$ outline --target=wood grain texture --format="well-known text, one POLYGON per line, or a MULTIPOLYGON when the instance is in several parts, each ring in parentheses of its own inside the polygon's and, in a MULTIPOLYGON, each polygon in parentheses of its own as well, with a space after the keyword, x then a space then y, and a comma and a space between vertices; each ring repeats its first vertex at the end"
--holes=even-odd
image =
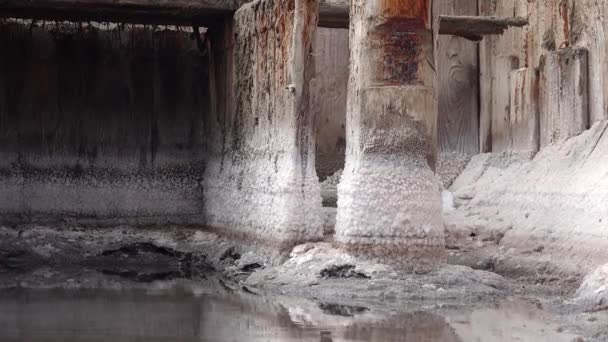
POLYGON ((321 180, 344 168, 346 136, 345 129, 347 90, 349 71, 348 61, 349 57, 349 31, 344 29, 338 29, 318 28, 315 33, 313 48, 315 74, 310 83, 310 110, 316 118, 315 137, 316 151, 315 155, 317 174, 321 180))
POLYGON ((492 37, 488 37, 479 44, 479 85, 480 89, 479 96, 479 151, 482 153, 487 153, 492 151, 491 123, 492 113, 492 95, 493 81, 491 64, 492 62, 492 41, 496 38, 492 37))
MULTIPOLYGON (((476 44, 463 38, 451 36, 436 36, 436 58, 437 80, 439 109, 438 116, 438 137, 440 150, 444 152, 458 152, 468 154, 476 154, 479 150, 479 86, 478 75, 479 71, 478 58, 478 48, 476 44)), ((446 0, 434 2, 434 15, 477 15, 477 0, 446 0)))
POLYGON ((0 0, 0 17, 9 17, 40 20, 61 21, 65 20, 72 21, 123 22, 129 23, 150 24, 185 25, 207 25, 233 13, 247 0, 178 0, 174 1, 164 0, 41 0, 32 1, 12 0, 0 0))
POLYGON ((346 131, 347 144, 345 166, 338 188, 338 206, 334 241, 337 246, 353 254, 402 269, 411 270, 413 265, 420 269, 431 268, 446 262, 444 231, 441 215, 441 202, 437 180, 433 171, 436 163, 436 142, 437 104, 433 55, 433 35, 430 29, 429 13, 421 12, 421 8, 430 9, 431 0, 353 0, 351 4, 350 49, 350 71, 347 100, 346 131))
POLYGON ((581 49, 575 49, 567 48, 548 54, 542 69, 542 77, 540 94, 541 100, 541 119, 540 142, 542 148, 552 143, 565 140, 579 134, 588 129, 589 124, 588 59, 588 51, 581 49))
POLYGON ((540 130, 539 113, 539 74, 537 69, 529 68, 521 68, 510 73, 509 81, 510 87, 510 113, 509 117, 510 121, 510 152, 527 153, 531 155, 536 153, 539 149, 540 130))
POLYGON ((482 40, 484 35, 499 35, 504 33, 508 28, 513 26, 518 27, 522 27, 528 24, 528 19, 521 17, 503 17, 475 16, 462 16, 440 15, 439 20, 439 34, 452 35, 466 38, 470 40, 477 41, 482 40))
POLYGON ((521 28, 512 28, 503 35, 488 37, 481 42, 481 66, 480 81, 482 90, 480 127, 481 131, 481 150, 485 152, 501 152, 506 145, 501 138, 505 136, 501 130, 506 119, 503 100, 508 96, 504 73, 509 71, 507 59, 511 58, 515 67, 539 68, 548 55, 558 50, 570 47, 588 50, 588 98, 589 124, 608 118, 608 42, 606 38, 608 33, 608 1, 584 0, 549 0, 539 1, 493 0, 494 1, 479 1, 480 15, 487 16, 516 16, 527 17, 530 21, 528 26, 521 28), (502 106, 495 106, 497 101, 502 106), (487 138, 492 135, 492 139, 487 138))
MULTIPOLYGON (((229 16, 243 5, 253 1, 247 0, 37 0, 33 1, 17 0, 0 0, 0 17, 31 18, 42 20, 99 21, 105 22, 110 21, 148 24, 189 25, 197 24, 201 26, 221 22, 225 16, 229 16)), ((319 5, 319 26, 348 28, 349 16, 349 2, 345 0, 324 0, 319 5)))
MULTIPOLYGON (((488 64, 482 75, 481 82, 484 91, 482 119, 482 137, 488 137, 488 129, 491 136, 491 144, 487 142, 482 148, 486 152, 490 144, 492 152, 505 152, 510 150, 510 121, 509 74, 513 70, 528 66, 529 50, 525 36, 529 27, 515 27, 508 30, 502 35, 494 36, 485 43, 484 50, 484 62, 488 64)), ((529 3, 510 0, 498 0, 494 2, 480 2, 480 14, 485 16, 490 15, 505 17, 527 17, 529 3)))
POLYGON ((323 0, 319 2, 319 21, 318 26, 322 27, 333 28, 348 28, 349 24, 350 0, 323 0))

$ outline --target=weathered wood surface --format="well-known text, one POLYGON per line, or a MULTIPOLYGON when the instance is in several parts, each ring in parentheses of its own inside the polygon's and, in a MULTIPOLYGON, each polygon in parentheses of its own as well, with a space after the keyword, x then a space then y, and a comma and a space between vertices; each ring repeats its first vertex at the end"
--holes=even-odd
POLYGON ((541 148, 552 143, 565 140, 581 133, 589 127, 588 80, 588 55, 586 50, 567 48, 548 54, 542 70, 542 76, 540 92, 541 100, 541 121, 540 140, 541 148))
POLYGON ((526 153, 531 155, 539 151, 540 130, 539 113, 539 70, 532 68, 521 68, 510 73, 509 81, 510 91, 510 107, 509 120, 510 144, 509 151, 513 152, 526 153))
POLYGON ((481 98, 480 139, 482 151, 486 152, 491 150, 501 152, 501 148, 493 149, 491 134, 500 133, 501 127, 492 127, 493 123, 499 124, 505 121, 504 103, 495 107, 494 99, 505 99, 508 95, 503 74, 508 67, 508 59, 511 58, 515 67, 539 68, 544 57, 557 50, 569 47, 586 49, 588 53, 588 78, 589 124, 608 118, 608 1, 584 0, 556 0, 534 1, 496 0, 494 1, 479 1, 480 15, 487 16, 513 16, 528 17, 530 24, 522 28, 512 28, 500 36, 489 36, 480 43, 480 55, 482 59, 480 76, 481 90, 481 98))
MULTIPOLYGON (((0 0, 0 17, 31 18, 44 20, 99 21, 104 22, 108 21, 159 24, 189 25, 196 24, 203 25, 220 20, 222 16, 231 14, 244 4, 252 1, 248 0, 37 0, 33 1, 19 0, 0 0)), ((326 0, 319 3, 320 25, 330 27, 348 27, 349 2, 345 0, 326 0)))
MULTIPOLYGON (((528 19, 521 17, 504 17, 482 16, 459 16, 439 15, 439 34, 459 36, 470 40, 477 41, 482 40, 484 35, 498 35, 503 34, 509 27, 522 27, 528 24, 528 19)), ((447 1, 439 1, 444 5, 448 3, 447 1)))
POLYGON ((349 24, 350 0, 320 0, 319 3, 319 26, 323 27, 334 28, 348 28, 349 24))
POLYGON ((187 33, 174 30, 155 31, 136 27, 100 29, 96 25, 47 23, 44 27, 12 22, 0 24, 0 193, 0 216, 3 223, 50 222, 69 215, 75 224, 117 224, 121 221, 133 226, 156 224, 203 224, 199 185, 206 158, 204 119, 210 117, 206 59, 194 51, 198 49, 187 33), (29 172, 22 172, 24 164, 29 172))
POLYGON ((229 89, 221 89, 227 102, 218 102, 218 117, 213 126, 214 155, 210 156, 205 166, 204 186, 204 203, 206 224, 221 233, 265 246, 262 250, 276 249, 288 252, 294 244, 317 239, 323 236, 319 182, 315 171, 314 112, 309 110, 309 84, 313 73, 311 49, 317 22, 316 0, 265 0, 246 4, 235 13, 232 29, 209 30, 216 33, 211 42, 225 41, 225 52, 217 51, 216 65, 228 59, 229 65, 217 65, 219 79, 228 73, 229 79, 222 84, 229 89))
POLYGON ((492 75, 493 71, 492 64, 493 58, 491 44, 491 38, 489 38, 484 41, 480 42, 478 47, 479 49, 479 151, 482 153, 487 153, 492 151, 491 121, 492 121, 492 101, 493 79, 492 75))
POLYGON ((1 0, 0 6, 8 8, 41 9, 55 8, 56 9, 71 9, 75 10, 79 8, 100 10, 114 8, 135 9, 155 11, 160 10, 193 11, 195 12, 203 10, 233 10, 248 2, 247 0, 37 0, 33 1, 23 0, 1 0))
MULTIPOLYGON (((465 154, 476 154, 479 150, 479 110, 478 49, 477 44, 460 37, 437 35, 436 40, 436 56, 438 111, 438 141, 441 152, 459 152, 465 154)), ((433 13, 443 15, 477 15, 477 0, 445 0, 434 2, 433 13)))
POLYGON ((492 152, 505 152, 509 151, 511 142, 510 135, 510 119, 509 76, 511 71, 519 69, 520 65, 519 59, 514 56, 496 56, 493 61, 492 67, 493 77, 493 90, 491 99, 492 105, 491 127, 492 147, 492 152))
POLYGON ((247 1, 243 0, 138 0, 38 0, 34 1, 12 0, 0 0, 0 16, 4 17, 27 18, 46 20, 95 21, 104 22, 108 21, 138 23, 174 24, 179 25, 205 24, 217 20, 223 15, 227 15, 232 13, 247 1))
POLYGON ((351 60, 346 121, 347 145, 345 169, 340 182, 335 242, 350 252, 386 263, 406 268, 430 266, 445 262, 445 244, 441 214, 441 200, 433 170, 436 159, 436 138, 437 106, 435 90, 435 72, 433 60, 433 39, 430 0, 353 0, 351 9, 350 40, 351 60))
POLYGON ((313 112, 316 119, 315 130, 316 153, 315 154, 317 175, 322 182, 327 177, 344 168, 346 136, 345 124, 347 91, 349 68, 348 64, 349 54, 348 30, 344 29, 316 28, 313 46, 313 53, 315 74, 310 83, 310 106, 309 110, 313 112))
MULTIPOLYGON (((514 27, 506 31, 501 35, 494 35, 486 37, 480 44, 480 56, 482 60, 481 64, 480 81, 481 88, 480 97, 480 151, 485 152, 505 152, 510 150, 510 126, 509 75, 511 71, 528 65, 522 62, 530 51, 526 46, 526 40, 521 38, 530 27, 525 27, 514 27)), ((499 0, 495 2, 479 1, 479 15, 484 16, 513 17, 526 17, 529 3, 510 0, 499 0)))

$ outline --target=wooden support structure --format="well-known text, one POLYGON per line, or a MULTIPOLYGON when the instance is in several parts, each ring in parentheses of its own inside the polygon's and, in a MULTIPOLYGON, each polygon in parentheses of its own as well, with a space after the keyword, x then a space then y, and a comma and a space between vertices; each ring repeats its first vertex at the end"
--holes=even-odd
MULTIPOLYGON (((479 152, 479 81, 478 44, 457 36, 436 35, 435 62, 437 73, 438 114, 438 139, 440 151, 445 152, 473 155, 479 152)), ((443 0, 434 2, 433 13, 441 15, 477 15, 477 1, 465 0, 443 0)))
MULTIPOLYGON (((526 32, 530 30, 530 26, 514 27, 500 35, 489 35, 479 43, 480 54, 480 152, 507 152, 510 148, 510 119, 509 76, 512 71, 525 67, 534 66, 528 61, 534 53, 534 42, 529 42, 524 37, 526 32)), ((533 20, 528 14, 527 9, 529 3, 525 1, 520 2, 506 1, 497 2, 495 6, 489 1, 479 1, 479 15, 483 17, 511 18, 516 17, 528 17, 533 20)))
POLYGON ((499 35, 504 33, 504 31, 510 27, 522 27, 528 25, 528 19, 520 17, 496 17, 474 16, 447 16, 443 15, 439 17, 439 34, 459 36, 474 41, 481 41, 485 35, 499 35))
MULTIPOLYGON (((210 22, 214 22, 222 16, 230 14, 251 0, 91 0, 38 0, 34 1, 14 0, 0 0, 0 17, 30 18, 42 20, 104 21, 184 25, 205 25, 210 22)), ((454 15, 441 15, 439 19, 439 34, 454 35, 477 41, 482 39, 484 35, 492 35, 501 34, 508 28, 513 26, 520 27, 527 25, 529 20, 519 17, 485 17, 454 15)), ((337 28, 348 28, 350 4, 348 0, 324 0, 319 2, 319 26, 337 28)))
POLYGON ((439 189, 433 170, 436 160, 436 135, 437 107, 430 0, 353 0, 351 9, 350 41, 351 61, 346 123, 347 143, 346 164, 338 190, 339 195, 336 228, 336 242, 349 252, 403 268, 433 266, 445 262, 445 246, 439 189))
POLYGON ((588 52, 582 49, 566 48, 548 54, 542 67, 542 76, 540 92, 541 102, 541 121, 540 142, 541 148, 555 142, 562 141, 577 135, 586 130, 589 125, 588 58, 588 52))
POLYGON ((349 20, 350 0, 320 0, 319 3, 319 21, 318 26, 322 27, 335 28, 349 28, 349 20))
MULTIPOLYGON (((239 8, 251 0, 34 0, 0 0, 0 17, 7 17, 42 20, 73 21, 124 22, 129 23, 190 26, 195 25, 204 26, 221 22, 224 16, 232 15, 239 8)), ((326 0, 319 3, 320 26, 348 28, 349 3, 345 0, 326 0)))
POLYGON ((531 155, 535 154, 539 149, 540 130, 539 113, 539 70, 532 68, 521 68, 510 73, 509 80, 509 99, 510 97, 509 114, 509 152, 524 153, 531 155))
POLYGON ((141 0, 39 0, 33 1, 11 0, 0 0, 0 16, 38 20, 118 22, 149 24, 186 25, 198 25, 203 26, 235 11, 246 1, 232 0, 174 0, 170 1, 160 0, 147 1, 141 0))
POLYGON ((321 215, 321 199, 319 183, 315 170, 314 113, 309 110, 309 86, 313 71, 312 41, 318 18, 316 0, 257 0, 242 6, 223 26, 210 26, 211 44, 215 43, 214 55, 216 68, 217 102, 218 113, 209 121, 213 153, 205 167, 204 208, 208 226, 224 234, 233 236, 252 245, 264 246, 259 251, 270 250, 289 252, 294 245, 323 237, 321 215))

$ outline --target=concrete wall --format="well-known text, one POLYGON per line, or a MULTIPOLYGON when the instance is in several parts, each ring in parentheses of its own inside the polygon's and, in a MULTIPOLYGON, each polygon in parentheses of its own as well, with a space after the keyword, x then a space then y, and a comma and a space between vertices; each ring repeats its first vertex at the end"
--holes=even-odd
POLYGON ((103 29, 88 26, 44 24, 34 26, 5 22, 0 27, 0 196, 0 223, 78 219, 83 220, 138 223, 199 222, 202 211, 202 191, 199 183, 204 167, 205 136, 203 118, 209 112, 206 64, 189 33, 128 27, 103 29))
POLYGON ((313 49, 315 68, 315 73, 310 83, 310 110, 314 112, 316 118, 315 127, 316 155, 315 159, 317 175, 322 180, 340 170, 344 168, 346 142, 345 131, 347 85, 349 72, 349 44, 348 29, 331 29, 318 27, 316 31, 313 44, 313 49))

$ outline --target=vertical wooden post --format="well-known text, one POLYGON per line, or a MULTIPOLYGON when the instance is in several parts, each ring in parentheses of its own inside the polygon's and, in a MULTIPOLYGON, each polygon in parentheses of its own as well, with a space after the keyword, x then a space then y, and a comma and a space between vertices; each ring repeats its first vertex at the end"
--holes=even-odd
POLYGON ((552 143, 565 140, 581 133, 587 129, 589 124, 588 55, 587 50, 566 48, 548 54, 542 69, 541 93, 540 144, 542 148, 552 143))
POLYGON ((539 151, 540 128, 539 115, 539 76, 538 69, 532 68, 521 68, 510 73, 509 80, 509 97, 510 101, 509 110, 509 152, 523 153, 531 156, 539 151))
MULTIPOLYGON (((479 152, 486 153, 492 151, 492 138, 491 134, 492 128, 492 91, 493 87, 492 68, 492 62, 493 58, 492 51, 492 46, 493 42, 496 38, 492 36, 488 36, 479 43, 479 87, 480 91, 479 96, 479 152)), ((482 0, 478 1, 478 11, 479 15, 488 15, 493 13, 490 2, 482 0)))
MULTIPOLYGON (((509 75, 511 71, 529 66, 530 52, 528 46, 529 39, 525 38, 528 28, 513 27, 506 31, 503 35, 490 37, 486 37, 480 44, 480 82, 481 86, 480 103, 480 152, 506 152, 510 149, 509 116, 510 111, 509 88, 509 75)), ((515 16, 528 17, 528 12, 531 5, 525 1, 479 1, 479 14, 485 16, 499 16, 508 17, 515 16)))
POLYGON ((206 167, 204 182, 204 203, 207 225, 223 233, 245 241, 250 245, 261 244, 260 252, 273 249, 288 253, 295 244, 320 239, 323 235, 320 188, 314 167, 314 113, 308 110, 309 82, 313 70, 311 50, 313 34, 318 22, 318 2, 314 0, 255 0, 244 5, 236 12, 232 22, 219 23, 217 33, 212 33, 212 38, 217 42, 214 60, 219 101, 214 105, 218 111, 219 132, 214 132, 214 141, 222 148, 215 148, 206 167))
POLYGON ((347 142, 346 165, 339 188, 336 241, 350 252, 406 268, 434 266, 445 261, 444 238, 439 185, 433 173, 436 157, 436 136, 437 102, 435 91, 435 74, 433 50, 433 36, 431 29, 430 0, 353 0, 351 4, 351 24, 350 29, 351 63, 347 111, 347 142))
MULTIPOLYGON (((471 155, 479 153, 479 87, 478 48, 477 43, 460 37, 445 35, 436 35, 436 44, 437 87, 438 101, 438 144, 441 152, 454 152, 471 155)), ((478 14, 477 0, 443 0, 434 2, 433 13, 436 19, 441 15, 470 15, 474 16, 478 14)))

